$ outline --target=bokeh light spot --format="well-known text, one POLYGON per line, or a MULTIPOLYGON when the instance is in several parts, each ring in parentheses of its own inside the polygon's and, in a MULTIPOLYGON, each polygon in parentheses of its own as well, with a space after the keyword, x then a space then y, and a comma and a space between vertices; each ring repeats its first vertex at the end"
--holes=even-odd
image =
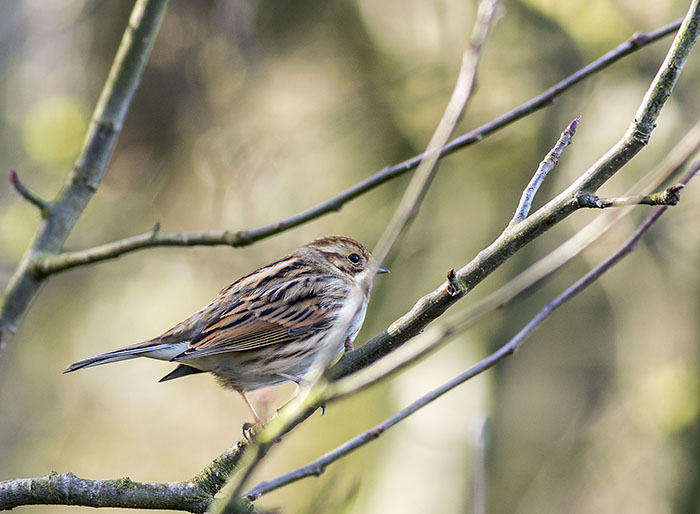
POLYGON ((23 137, 25 149, 30 157, 35 161, 46 164, 58 163, 77 156, 87 127, 87 116, 79 104, 69 98, 54 96, 40 101, 31 106, 26 115, 23 126, 23 137))
POLYGON ((648 376, 639 389, 639 394, 637 404, 644 416, 656 426, 665 432, 674 432, 682 429, 695 420, 700 412, 700 378, 695 370, 680 362, 666 364, 648 376))

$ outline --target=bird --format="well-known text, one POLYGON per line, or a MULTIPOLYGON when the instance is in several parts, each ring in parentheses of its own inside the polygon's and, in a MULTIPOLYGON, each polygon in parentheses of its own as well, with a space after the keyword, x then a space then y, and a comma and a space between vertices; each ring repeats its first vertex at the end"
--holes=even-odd
POLYGON ((311 241, 282 258, 245 275, 222 289, 211 302, 159 336, 136 344, 81 360, 68 366, 63 373, 69 373, 85 368, 140 357, 176 362, 177 367, 158 381, 163 382, 202 372, 212 373, 220 384, 239 393, 248 407, 256 423, 262 421, 246 394, 250 391, 291 381, 301 384, 304 376, 319 366, 319 356, 324 355, 335 358, 344 351, 352 351, 354 340, 364 321, 372 282, 376 275, 390 271, 376 260, 364 245, 346 236, 328 235, 311 241))

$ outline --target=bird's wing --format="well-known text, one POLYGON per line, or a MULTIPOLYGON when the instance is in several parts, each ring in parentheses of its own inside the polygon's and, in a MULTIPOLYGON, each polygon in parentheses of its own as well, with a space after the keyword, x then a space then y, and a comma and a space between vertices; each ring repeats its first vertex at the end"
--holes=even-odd
POLYGON ((329 328, 336 319, 341 302, 335 294, 329 294, 329 290, 338 291, 340 279, 331 275, 299 276, 272 286, 240 292, 223 291, 221 295, 229 295, 212 304, 222 306, 209 313, 201 312, 201 330, 191 338, 187 350, 175 357, 174 361, 185 361, 214 354, 249 350, 275 344, 285 344, 329 328))

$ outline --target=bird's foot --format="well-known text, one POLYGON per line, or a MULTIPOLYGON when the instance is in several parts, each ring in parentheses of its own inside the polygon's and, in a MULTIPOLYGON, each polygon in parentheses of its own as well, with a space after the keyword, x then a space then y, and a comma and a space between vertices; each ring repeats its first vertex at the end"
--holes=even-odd
POLYGON ((345 341, 344 345, 345 353, 346 353, 350 352, 354 350, 354 348, 352 340, 348 337, 345 341))
POLYGON ((260 421, 254 423, 248 422, 243 423, 242 428, 243 435, 246 441, 252 441, 254 437, 258 434, 263 427, 263 423, 260 421))

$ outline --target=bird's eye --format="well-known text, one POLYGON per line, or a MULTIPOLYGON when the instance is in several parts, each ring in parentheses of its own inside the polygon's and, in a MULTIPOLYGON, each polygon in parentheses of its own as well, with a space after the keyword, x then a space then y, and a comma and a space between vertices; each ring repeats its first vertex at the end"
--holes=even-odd
POLYGON ((359 255, 355 253, 352 253, 348 255, 348 259, 351 263, 355 264, 359 263, 360 259, 360 257, 359 255))

